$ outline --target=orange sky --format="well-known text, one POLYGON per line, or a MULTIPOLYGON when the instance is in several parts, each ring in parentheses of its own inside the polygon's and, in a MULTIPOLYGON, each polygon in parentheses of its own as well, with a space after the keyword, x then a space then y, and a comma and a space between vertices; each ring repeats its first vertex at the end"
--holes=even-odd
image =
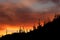
POLYGON ((6 28, 8 30, 8 34, 10 34, 18 31, 21 25, 23 31, 25 31, 25 32, 29 32, 30 30, 33 30, 33 27, 35 25, 36 26, 38 25, 38 23, 39 22, 38 19, 40 19, 40 24, 42 26, 44 25, 44 23, 47 23, 53 21, 53 20, 55 17, 54 18, 55 14, 60 14, 60 7, 58 1, 55 0, 55 1, 53 0, 53 2, 51 2, 49 1, 49 2, 48 1, 45 1, 43 0, 42 3, 40 4, 41 6, 38 6, 39 5, 39 2, 37 6, 39 7, 35 7, 32 4, 36 3, 37 0, 34 1, 34 0, 33 1, 32 0, 30 1, 30 0, 24 0, 23 2, 19 2, 14 4, 10 2, 4 2, 4 3, 0 3, 0 36, 2 36, 2 35, 6 35, 6 28), (43 5, 45 6, 43 7, 43 5), (51 4, 51 3, 53 3, 51 4), (35 9, 35 8, 37 8, 35 9), (47 3, 48 2, 48 3, 47 3), (45 4, 44 3, 45 3, 45 4))

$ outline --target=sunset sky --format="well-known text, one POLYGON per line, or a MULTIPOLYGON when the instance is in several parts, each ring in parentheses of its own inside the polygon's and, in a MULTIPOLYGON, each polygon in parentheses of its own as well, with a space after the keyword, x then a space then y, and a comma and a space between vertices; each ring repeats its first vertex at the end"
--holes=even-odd
POLYGON ((33 30, 33 25, 37 26, 38 24, 38 19, 40 19, 40 23, 43 27, 44 21, 45 23, 49 22, 54 21, 52 20, 56 17, 54 17, 56 12, 56 14, 60 14, 60 0, 0 0, 0 35, 5 35, 6 33, 5 34, 6 30, 6 29, 10 32, 7 33, 11 34, 9 33, 16 32, 18 29, 19 31, 20 26, 25 28, 22 30, 26 30, 24 31, 29 30, 33 30), (11 31, 9 31, 9 30, 10 30, 11 31))

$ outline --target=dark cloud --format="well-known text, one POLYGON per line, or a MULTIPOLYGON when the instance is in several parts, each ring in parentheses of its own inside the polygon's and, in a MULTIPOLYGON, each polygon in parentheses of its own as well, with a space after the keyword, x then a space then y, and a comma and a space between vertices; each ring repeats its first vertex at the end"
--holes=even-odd
POLYGON ((41 14, 40 16, 40 12, 38 13, 34 12, 28 7, 21 8, 12 6, 11 4, 11 6, 7 6, 7 9, 5 6, 1 5, 0 6, 3 6, 2 10, 0 12, 0 22, 2 23, 13 24, 24 23, 35 22, 39 17, 40 19, 41 14), (39 16, 38 17, 38 15, 39 15, 39 16), (34 22, 34 20, 35 20, 35 21, 34 22))
POLYGON ((60 1, 60 0, 51 0, 55 3, 59 3, 60 1))
POLYGON ((56 4, 59 5, 60 5, 60 0, 38 0, 39 3, 39 1, 43 3, 47 3, 47 2, 51 1, 56 4))
POLYGON ((5 22, 12 21, 12 18, 6 14, 4 14, 6 13, 2 11, 1 13, 0 11, 0 22, 4 22, 3 23, 5 22))
POLYGON ((28 8, 20 8, 16 7, 18 8, 10 7, 6 8, 2 5, 0 5, 1 6, 3 6, 2 10, 0 12, 0 23, 4 24, 2 23, 9 24, 14 24, 12 25, 20 23, 26 23, 32 20, 33 20, 33 16, 32 18, 30 13, 32 13, 32 11, 28 8))
MULTIPOLYGON (((53 15, 47 15, 44 14, 48 14, 46 13, 51 14, 54 9, 55 10, 56 10, 55 5, 54 7, 55 3, 58 3, 53 0, 52 4, 50 1, 47 5, 47 2, 46 4, 42 4, 38 3, 39 8, 37 9, 41 8, 43 8, 37 11, 40 11, 38 12, 34 11, 30 6, 23 6, 25 7, 18 6, 11 4, 6 4, 0 5, 0 24, 7 24, 11 25, 22 24, 29 24, 27 25, 32 24, 34 24, 36 21, 37 23, 37 21, 40 17, 41 20, 45 20, 46 23, 46 19, 48 22, 48 18, 46 18, 53 15), (43 9, 44 11, 44 7, 45 8, 49 8, 50 10, 47 12, 43 11, 42 13, 41 10, 43 9), (52 6, 53 3, 53 7, 50 9, 50 6, 52 6), (45 15, 46 16, 42 16, 44 15, 45 15), (50 3, 51 5, 49 5, 50 3), (42 6, 43 5, 45 6, 42 6), (48 6, 49 6, 49 7, 48 7, 48 6), (52 9, 53 9, 53 10, 52 10, 52 9), (51 13, 50 13, 50 12, 51 12, 51 13)), ((33 8, 35 7, 34 5, 33 8)), ((46 1, 47 1, 48 0, 46 0, 46 1)))
POLYGON ((16 8, 16 13, 31 13, 32 11, 30 8, 26 7, 24 8, 16 8))

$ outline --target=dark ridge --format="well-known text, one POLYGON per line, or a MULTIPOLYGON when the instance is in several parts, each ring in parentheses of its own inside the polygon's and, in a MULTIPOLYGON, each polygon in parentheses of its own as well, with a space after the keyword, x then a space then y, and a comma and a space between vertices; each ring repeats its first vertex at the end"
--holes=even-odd
MULTIPOLYGON (((36 29, 35 28, 34 26, 34 28, 35 30, 29 32, 27 33, 21 32, 23 33, 15 33, 10 35, 6 35, 1 37, 0 40, 37 40, 35 39, 40 40, 42 38, 48 36, 46 35, 47 31, 49 33, 55 33, 60 32, 60 16, 59 16, 52 21, 54 22, 50 22, 45 25, 43 26, 45 27, 40 27, 42 26, 38 25, 38 29, 36 29), (43 35, 45 36, 42 36, 43 35)), ((48 33, 48 35, 49 35, 49 34, 48 33)), ((52 37, 52 36, 51 35, 51 37, 52 37)))

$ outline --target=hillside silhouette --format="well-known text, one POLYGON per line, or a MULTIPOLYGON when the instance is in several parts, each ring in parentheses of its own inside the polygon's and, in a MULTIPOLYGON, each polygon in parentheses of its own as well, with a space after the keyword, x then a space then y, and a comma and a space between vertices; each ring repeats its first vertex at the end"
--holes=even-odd
POLYGON ((34 30, 27 33, 21 32, 23 33, 15 33, 7 35, 1 37, 0 40, 30 40, 39 39, 40 40, 42 36, 43 35, 45 35, 43 33, 47 32, 51 33, 52 32, 60 32, 60 16, 57 16, 53 21, 48 23, 43 26, 45 27, 41 27, 41 25, 38 25, 38 30, 37 28, 36 30, 34 26, 34 30))

